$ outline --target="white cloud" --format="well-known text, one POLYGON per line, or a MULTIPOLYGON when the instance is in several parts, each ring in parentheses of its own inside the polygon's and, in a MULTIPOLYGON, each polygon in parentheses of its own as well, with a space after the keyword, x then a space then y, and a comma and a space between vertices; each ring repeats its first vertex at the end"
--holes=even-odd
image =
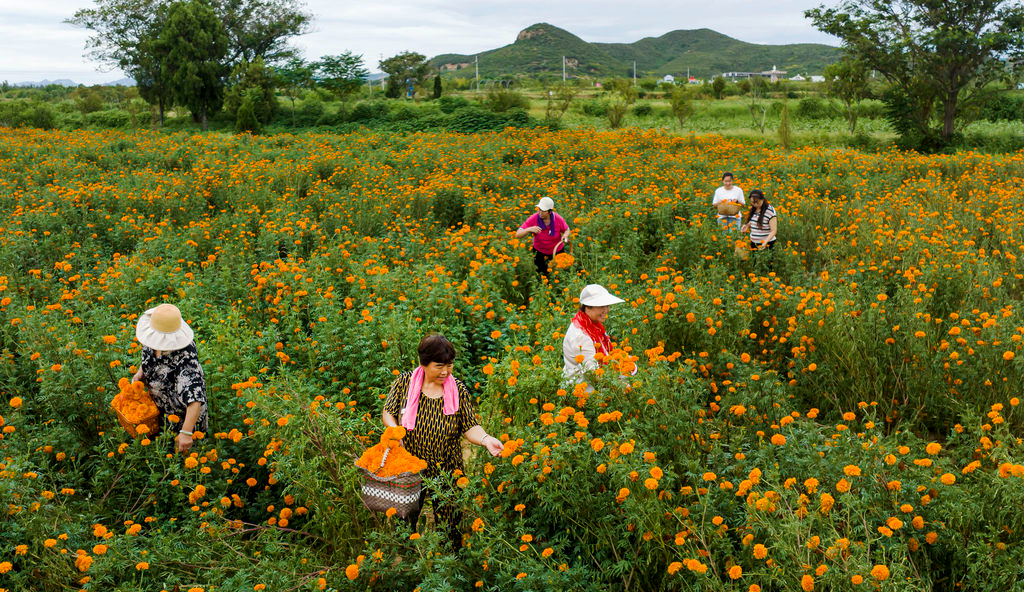
MULTIPOLYGON (((334 0, 307 0, 307 10, 316 16, 312 32, 292 41, 310 59, 349 50, 362 55, 369 70, 376 70, 378 60, 408 50, 432 56, 444 53, 472 54, 512 44, 521 29, 542 21, 564 29, 589 42, 630 43, 646 37, 658 37, 672 30, 708 28, 750 43, 836 43, 833 39, 815 30, 802 12, 820 3, 816 0, 779 0, 769 3, 746 0, 721 0, 713 3, 702 0, 669 1, 659 0, 563 0, 557 3, 550 0, 378 0, 374 2, 338 2, 334 0)), ((62 22, 77 10, 91 6, 89 0, 52 0, 14 5, 16 0, 0 0, 0 80, 20 81, 63 77, 89 84, 121 78, 121 72, 99 72, 96 65, 83 58, 84 46, 90 32, 62 22)))

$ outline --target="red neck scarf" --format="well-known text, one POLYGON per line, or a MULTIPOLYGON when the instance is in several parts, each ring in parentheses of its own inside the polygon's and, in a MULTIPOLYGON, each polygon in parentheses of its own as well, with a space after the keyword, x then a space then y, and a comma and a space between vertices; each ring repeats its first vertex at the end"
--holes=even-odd
POLYGON ((600 362, 603 366, 607 362, 607 358, 610 354, 611 350, 611 340, 607 333, 603 324, 592 320, 584 311, 579 310, 571 322, 585 332, 599 348, 604 357, 600 362))

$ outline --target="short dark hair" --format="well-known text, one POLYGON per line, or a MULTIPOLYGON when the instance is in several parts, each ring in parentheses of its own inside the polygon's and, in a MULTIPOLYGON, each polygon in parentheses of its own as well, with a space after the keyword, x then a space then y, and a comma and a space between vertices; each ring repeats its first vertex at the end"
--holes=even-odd
POLYGON ((431 363, 450 364, 454 361, 456 353, 455 348, 449 340, 439 333, 431 333, 421 339, 418 348, 419 361, 422 366, 429 366, 431 363))
POLYGON ((727 177, 734 178, 734 175, 730 172, 725 172, 722 174, 722 178, 723 180, 727 177))

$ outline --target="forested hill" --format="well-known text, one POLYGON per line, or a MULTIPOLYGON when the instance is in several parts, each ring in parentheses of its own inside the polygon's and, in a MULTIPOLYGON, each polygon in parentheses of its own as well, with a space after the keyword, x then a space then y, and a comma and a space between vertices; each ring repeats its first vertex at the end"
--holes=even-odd
POLYGON ((656 38, 645 38, 633 43, 589 43, 567 31, 543 22, 524 29, 510 45, 472 55, 445 54, 434 57, 430 63, 452 76, 475 76, 474 57, 478 57, 481 77, 489 78, 562 74, 562 56, 566 57, 568 75, 580 77, 632 76, 635 59, 638 76, 663 76, 668 74, 678 77, 688 74, 706 79, 727 71, 763 71, 775 67, 793 74, 820 74, 825 66, 837 60, 841 53, 840 48, 819 44, 761 45, 743 42, 708 29, 676 30, 656 38))

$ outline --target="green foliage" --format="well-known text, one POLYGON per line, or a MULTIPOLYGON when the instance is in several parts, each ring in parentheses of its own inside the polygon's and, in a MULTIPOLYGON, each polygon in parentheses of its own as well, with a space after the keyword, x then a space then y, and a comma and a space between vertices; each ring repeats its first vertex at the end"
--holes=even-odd
POLYGON ((450 95, 444 96, 439 99, 438 104, 441 111, 446 114, 450 114, 458 109, 469 106, 471 104, 465 98, 457 96, 450 95))
POLYGON ((359 89, 364 83, 369 73, 363 64, 362 56, 347 51, 341 54, 324 56, 318 61, 311 65, 314 82, 341 98, 345 98, 359 89))
POLYGON ((847 56, 843 59, 827 67, 824 71, 826 92, 831 96, 840 100, 844 105, 850 133, 855 132, 858 113, 858 103, 870 95, 868 69, 864 62, 847 56))
POLYGON ((1024 96, 1017 94, 1002 93, 989 100, 984 106, 980 116, 989 121, 1019 121, 1024 120, 1024 96))
POLYGON ((821 7, 804 12, 819 29, 841 39, 850 58, 880 73, 892 84, 891 92, 900 97, 898 107, 894 102, 890 111, 906 121, 900 125, 901 143, 929 150, 940 149, 952 145, 970 107, 984 100, 986 85, 1021 69, 1024 53, 1024 6, 1011 0, 956 0, 937 12, 929 1, 913 0, 894 5, 884 0, 847 0, 834 8, 821 7))
POLYGON ((160 55, 166 56, 164 66, 176 100, 189 108, 206 129, 208 115, 220 110, 223 99, 223 88, 222 77, 227 73, 222 61, 227 51, 227 37, 223 25, 211 8, 201 0, 179 0, 169 5, 167 21, 163 26, 156 42, 156 49, 160 55))
POLYGON ((499 86, 495 86, 488 90, 486 97, 486 104, 488 108, 496 113, 503 113, 513 109, 529 109, 530 105, 529 99, 524 95, 512 89, 499 86))
POLYGON ((780 145, 782 146, 784 150, 789 151, 792 147, 792 129, 789 117, 789 109, 787 101, 783 101, 780 114, 780 121, 778 129, 778 136, 780 145))
POLYGON ((262 124, 257 113, 257 104, 261 97, 258 89, 249 89, 242 98, 241 103, 236 111, 235 120, 235 130, 238 132, 247 132, 257 134, 262 132, 262 124))
POLYGON ((712 83, 711 88, 713 94, 715 99, 722 99, 726 87, 726 83, 724 79, 720 77, 715 77, 712 83))
POLYGON ((679 123, 681 128, 685 125, 685 121, 695 112, 687 90, 681 86, 673 89, 670 99, 671 110, 673 115, 679 123))
MULTIPOLYGON (((253 62, 242 61, 234 67, 228 77, 224 98, 224 109, 231 117, 238 118, 238 113, 243 103, 248 100, 251 114, 246 114, 247 121, 241 129, 253 131, 251 118, 254 117, 258 125, 270 122, 276 113, 279 105, 275 92, 276 80, 274 72, 264 64, 262 59, 258 58, 253 62)), ((241 125, 236 122, 236 127, 241 125)))
POLYGON ((437 100, 441 98, 443 90, 441 77, 439 74, 434 76, 433 91, 433 99, 437 100))
POLYGON ((425 56, 415 52, 406 51, 399 54, 380 61, 379 68, 389 76, 386 94, 389 98, 397 98, 411 83, 415 90, 422 90, 432 69, 425 56))

